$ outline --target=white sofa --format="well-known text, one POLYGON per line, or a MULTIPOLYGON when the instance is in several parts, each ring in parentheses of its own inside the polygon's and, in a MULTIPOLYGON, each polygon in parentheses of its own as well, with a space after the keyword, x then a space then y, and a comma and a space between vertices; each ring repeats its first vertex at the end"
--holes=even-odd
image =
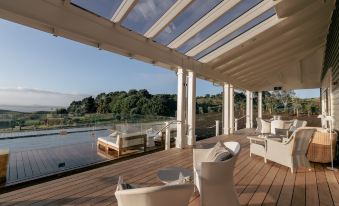
POLYGON ((118 206, 187 206, 192 195, 194 191, 194 184, 174 184, 172 185, 167 185, 150 187, 133 189, 121 190, 114 192, 117 199, 118 206))
POLYGON ((240 144, 237 142, 224 142, 225 146, 231 150, 233 157, 225 161, 217 162, 206 162, 207 154, 212 149, 193 149, 194 181, 200 193, 200 197, 201 205, 204 206, 232 205, 239 205, 237 194, 235 190, 233 179, 233 172, 236 160, 239 154, 240 150, 240 144))

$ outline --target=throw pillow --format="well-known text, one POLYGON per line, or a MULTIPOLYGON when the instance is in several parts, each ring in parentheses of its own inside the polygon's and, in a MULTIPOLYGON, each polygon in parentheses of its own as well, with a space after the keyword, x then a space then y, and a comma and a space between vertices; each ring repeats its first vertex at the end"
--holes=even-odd
POLYGON ((261 122, 261 129, 260 133, 267 134, 271 133, 271 123, 264 120, 259 121, 261 122))
POLYGON ((262 133, 261 132, 262 129, 261 118, 256 118, 257 126, 256 132, 262 133))
POLYGON ((221 141, 218 141, 216 144, 210 151, 207 155, 206 161, 209 162, 225 161, 226 160, 231 158, 232 156, 232 154, 221 141))

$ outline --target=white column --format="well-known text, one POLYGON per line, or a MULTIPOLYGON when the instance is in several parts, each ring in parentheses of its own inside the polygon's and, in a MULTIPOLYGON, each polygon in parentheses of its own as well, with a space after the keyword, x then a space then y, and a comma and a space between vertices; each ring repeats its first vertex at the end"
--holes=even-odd
POLYGON ((186 106, 185 102, 186 94, 186 78, 185 71, 181 68, 179 68, 177 73, 178 81, 177 101, 177 122, 178 120, 177 126, 177 130, 176 147, 179 148, 184 148, 187 141, 184 140, 186 140, 185 129, 185 114, 186 106))
POLYGON ((196 114, 196 77, 194 72, 189 72, 188 75, 188 112, 187 116, 188 130, 188 145, 195 145, 196 140, 195 136, 196 114))
POLYGON ((250 128, 253 128, 253 92, 250 92, 250 128))
POLYGON ((234 118, 234 89, 233 85, 230 85, 229 102, 230 112, 229 112, 230 134, 233 134, 234 132, 235 119, 234 118))
POLYGON ((250 119, 250 91, 246 90, 246 128, 251 128, 250 119))
POLYGON ((230 113, 229 101, 230 85, 226 83, 225 82, 223 89, 223 134, 228 135, 229 135, 230 127, 229 129, 230 121, 230 117, 229 119, 230 113))
POLYGON ((262 91, 258 92, 258 118, 262 119, 262 92, 260 92, 262 91))

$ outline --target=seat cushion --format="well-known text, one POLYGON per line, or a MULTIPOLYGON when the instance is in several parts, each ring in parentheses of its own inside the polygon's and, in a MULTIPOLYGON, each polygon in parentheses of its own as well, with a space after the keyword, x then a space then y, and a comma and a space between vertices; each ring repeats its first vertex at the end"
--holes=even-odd
POLYGON ((225 146, 221 141, 218 141, 215 145, 207 154, 206 160, 207 162, 211 162, 224 161, 231 158, 233 155, 231 153, 225 146))

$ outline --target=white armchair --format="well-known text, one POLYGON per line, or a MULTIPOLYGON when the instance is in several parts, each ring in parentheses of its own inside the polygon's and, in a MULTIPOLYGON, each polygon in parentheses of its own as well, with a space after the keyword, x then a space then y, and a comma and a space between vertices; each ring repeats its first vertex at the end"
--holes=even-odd
POLYGON ((237 142, 224 142, 225 146, 230 149, 233 156, 229 159, 224 161, 218 162, 206 162, 207 153, 212 149, 194 149, 193 152, 194 178, 195 183, 200 193, 200 197, 201 205, 204 206, 229 205, 239 205, 237 194, 235 190, 233 179, 233 173, 235 162, 239 154, 240 150, 240 144, 237 142))
POLYGON ((255 139, 251 138, 250 154, 255 154, 264 157, 265 163, 267 159, 285 166, 290 167, 292 174, 298 166, 310 167, 309 161, 308 161, 306 156, 308 147, 312 139, 315 129, 311 128, 303 127, 305 128, 298 128, 291 136, 287 142, 279 142, 268 138, 262 139, 262 143, 254 143, 255 139))
POLYGON ((157 186, 142 188, 122 190, 116 191, 115 194, 119 206, 174 206, 172 205, 179 206, 187 206, 192 195, 194 191, 194 184, 176 184, 172 185, 157 186))

